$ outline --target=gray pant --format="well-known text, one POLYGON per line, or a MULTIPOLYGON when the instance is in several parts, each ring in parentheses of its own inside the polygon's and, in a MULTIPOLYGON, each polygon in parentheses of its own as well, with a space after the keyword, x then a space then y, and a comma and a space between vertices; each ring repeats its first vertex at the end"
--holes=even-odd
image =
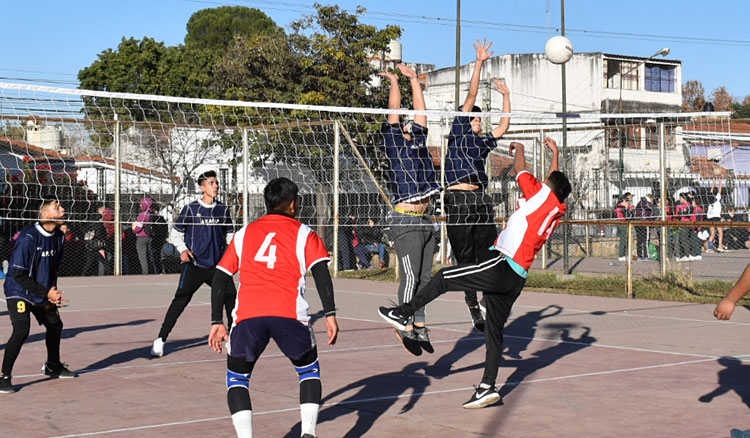
MULTIPOLYGON (((399 305, 411 301, 418 289, 428 283, 431 277, 433 258, 435 246, 435 233, 433 225, 426 216, 415 216, 392 212, 390 218, 391 233, 395 245, 401 271, 398 293, 399 305)), ((425 323, 425 310, 423 306, 414 313, 414 322, 425 323)))
POLYGON ((149 274, 149 267, 153 263, 149 263, 151 256, 151 238, 147 236, 138 236, 136 242, 136 247, 141 267, 142 273, 143 275, 149 274))

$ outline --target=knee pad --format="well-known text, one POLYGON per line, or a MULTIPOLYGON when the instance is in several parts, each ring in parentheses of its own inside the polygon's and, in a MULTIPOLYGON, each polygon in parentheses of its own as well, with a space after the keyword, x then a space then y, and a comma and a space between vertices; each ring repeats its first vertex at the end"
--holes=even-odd
POLYGON ((228 390, 234 387, 242 387, 248 390, 251 373, 238 373, 227 369, 227 378, 226 382, 228 390))
POLYGON ((319 361, 316 359, 312 364, 305 366, 299 367, 295 366, 295 369, 298 375, 300 382, 310 379, 316 379, 320 380, 320 370, 319 361))

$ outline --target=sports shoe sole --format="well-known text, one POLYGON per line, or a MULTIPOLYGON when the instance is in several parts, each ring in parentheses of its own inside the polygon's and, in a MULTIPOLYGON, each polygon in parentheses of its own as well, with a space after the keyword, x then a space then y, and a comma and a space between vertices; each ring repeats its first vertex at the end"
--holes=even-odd
POLYGON ((471 409, 477 409, 485 407, 493 404, 498 402, 501 398, 498 393, 493 393, 485 396, 475 401, 469 403, 465 403, 462 408, 471 409))
POLYGON ((46 366, 43 366, 41 372, 45 375, 52 378, 67 379, 71 379, 76 378, 79 376, 76 374, 69 375, 65 374, 57 374, 53 373, 50 369, 49 371, 46 366))
POLYGON ((405 341, 403 337, 400 334, 398 330, 395 331, 397 337, 400 339, 405 350, 409 353, 415 356, 421 356, 422 352, 422 350, 418 342, 419 341, 415 341, 408 339, 405 341), (406 344, 408 342, 413 342, 415 347, 413 351, 408 348, 406 344))
POLYGON ((388 323, 395 328, 399 330, 406 330, 406 325, 402 324, 400 324, 389 317, 388 316, 381 313, 380 308, 378 311, 378 315, 384 320, 388 323))

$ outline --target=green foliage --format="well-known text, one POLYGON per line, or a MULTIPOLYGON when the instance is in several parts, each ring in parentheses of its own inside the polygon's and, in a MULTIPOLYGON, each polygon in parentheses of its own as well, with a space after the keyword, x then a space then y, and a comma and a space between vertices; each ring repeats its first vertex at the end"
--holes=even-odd
POLYGON ((750 119, 750 103, 741 104, 739 103, 733 103, 732 106, 733 113, 731 118, 738 119, 750 119))
POLYGON ((241 6, 222 6, 220 7, 200 10, 192 15, 187 24, 187 34, 184 42, 189 48, 206 49, 223 52, 232 45, 235 38, 240 37, 249 40, 259 35, 278 36, 283 36, 283 31, 273 20, 260 10, 241 6))

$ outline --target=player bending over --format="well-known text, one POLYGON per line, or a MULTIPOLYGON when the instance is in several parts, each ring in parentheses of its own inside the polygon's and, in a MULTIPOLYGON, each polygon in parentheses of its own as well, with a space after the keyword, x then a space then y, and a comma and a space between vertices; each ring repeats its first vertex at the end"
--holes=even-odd
POLYGON ((513 304, 522 291, 535 255, 555 230, 566 209, 564 201, 571 191, 571 186, 566 176, 558 170, 558 151, 556 143, 548 137, 544 144, 553 152, 548 178, 542 184, 526 169, 523 144, 510 143, 510 153, 515 150, 514 167, 518 184, 523 194, 519 207, 508 220, 507 226, 497 237, 492 248, 495 256, 481 263, 469 264, 460 264, 456 267, 441 269, 425 287, 421 288, 410 302, 397 307, 380 307, 379 315, 393 326, 402 329, 415 310, 425 305, 447 291, 480 290, 484 293, 486 304, 486 356, 484 374, 480 384, 468 401, 463 404, 464 408, 481 408, 499 401, 500 397, 495 385, 502 350, 503 330, 513 304))
POLYGON ((63 234, 58 228, 65 216, 65 210, 55 199, 47 199, 42 202, 39 222, 21 231, 11 257, 9 270, 4 285, 8 313, 12 324, 12 332, 5 349, 0 380, 0 393, 11 393, 15 392, 11 382, 11 375, 14 364, 30 331, 30 314, 33 314, 40 325, 44 325, 46 333, 47 360, 41 371, 46 375, 59 378, 73 378, 78 377, 77 373, 71 371, 60 361, 60 345, 63 326, 58 309, 67 299, 62 298, 63 291, 57 289, 57 272, 62 262, 63 252, 63 234))
POLYGON ((208 342, 216 352, 221 352, 222 343, 227 341, 227 400, 237 434, 241 438, 252 437, 252 411, 249 389, 251 374, 256 363, 271 338, 291 361, 299 377, 300 389, 301 429, 303 438, 315 438, 321 395, 320 368, 313 330, 309 323, 308 304, 305 300, 305 273, 311 269, 325 314, 325 323, 330 346, 336 342, 338 332, 332 282, 327 266, 330 257, 320 237, 308 227, 294 218, 299 210, 297 185, 284 177, 271 180, 264 190, 264 199, 268 214, 244 227, 236 234, 218 265, 216 276, 212 285, 212 324, 208 342), (222 307, 226 290, 233 286, 232 276, 238 272, 240 285, 234 315, 234 325, 228 335, 222 320, 222 307))
MULTIPOLYGON (((212 284, 216 271, 215 267, 224 252, 233 231, 233 227, 228 207, 216 199, 219 192, 219 185, 215 171, 207 171, 198 176, 198 184, 203 195, 201 199, 192 202, 183 208, 174 225, 171 236, 180 254, 182 265, 182 271, 175 295, 167 311, 158 336, 152 343, 151 356, 161 358, 164 354, 164 348, 167 338, 174 327, 179 317, 202 284, 212 284)), ((225 296, 224 306, 229 319, 234 304, 236 293, 232 282, 225 296)))

